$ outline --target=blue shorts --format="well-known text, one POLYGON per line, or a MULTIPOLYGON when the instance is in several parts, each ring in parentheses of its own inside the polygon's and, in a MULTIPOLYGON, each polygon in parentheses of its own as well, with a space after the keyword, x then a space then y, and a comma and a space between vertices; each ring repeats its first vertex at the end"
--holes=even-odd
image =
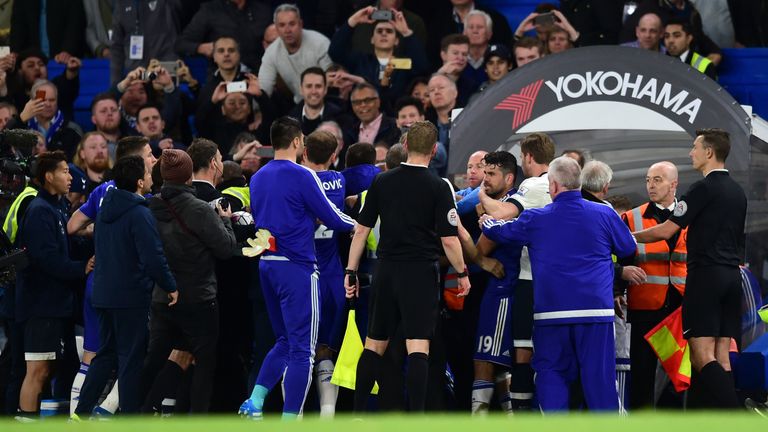
POLYGON ((91 303, 93 288, 94 272, 90 272, 87 278, 83 304, 83 323, 84 327, 83 342, 83 350, 89 352, 96 353, 100 347, 98 325, 98 320, 94 309, 91 303))
POLYGON ((321 271, 319 278, 319 287, 321 302, 321 315, 318 339, 318 344, 325 345, 334 350, 338 350, 341 344, 342 334, 342 329, 346 321, 345 294, 344 285, 344 277, 343 273, 326 273, 321 271))
POLYGON ((511 352, 513 348, 512 327, 512 304, 513 299, 510 287, 494 284, 498 281, 491 280, 483 295, 481 302, 477 330, 475 360, 490 362, 507 367, 511 367, 512 361, 511 352))

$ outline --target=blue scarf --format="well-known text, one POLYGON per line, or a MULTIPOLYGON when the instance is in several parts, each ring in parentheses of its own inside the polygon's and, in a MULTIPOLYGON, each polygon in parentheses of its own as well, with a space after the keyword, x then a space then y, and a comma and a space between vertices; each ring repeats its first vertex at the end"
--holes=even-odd
POLYGON ((50 145, 53 137, 59 129, 63 126, 64 122, 64 118, 61 110, 58 110, 56 114, 52 120, 49 128, 47 131, 42 127, 34 117, 28 121, 28 127, 33 130, 41 132, 45 137, 47 146, 50 145))

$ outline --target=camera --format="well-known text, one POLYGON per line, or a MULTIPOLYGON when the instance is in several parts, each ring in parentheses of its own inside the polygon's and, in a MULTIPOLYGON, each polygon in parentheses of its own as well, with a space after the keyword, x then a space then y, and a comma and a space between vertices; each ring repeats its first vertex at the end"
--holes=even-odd
POLYGON ((378 10, 378 9, 371 13, 370 18, 375 21, 389 21, 393 20, 394 17, 392 11, 386 10, 378 10))
POLYGON ((0 200, 13 200, 26 187, 26 177, 34 178, 35 159, 32 152, 37 144, 37 137, 31 130, 17 129, 0 131, 0 200))
POLYGON ((144 81, 152 81, 156 79, 158 74, 154 71, 150 71, 144 70, 142 73, 141 79, 144 81))
POLYGON ((554 25, 556 21, 556 17, 553 12, 549 12, 540 14, 533 19, 533 24, 538 25, 545 26, 554 25))

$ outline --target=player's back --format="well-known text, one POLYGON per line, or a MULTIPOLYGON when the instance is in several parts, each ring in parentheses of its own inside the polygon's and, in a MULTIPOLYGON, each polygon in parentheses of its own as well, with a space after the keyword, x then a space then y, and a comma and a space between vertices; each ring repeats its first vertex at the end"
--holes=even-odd
MULTIPOLYGON (((316 250, 318 267, 322 274, 341 270, 341 264, 338 252, 338 233, 322 224, 315 229, 315 246, 316 250)), ((345 178, 340 172, 327 170, 316 173, 321 182, 324 192, 328 198, 337 208, 342 209, 344 206, 345 190, 345 178)))

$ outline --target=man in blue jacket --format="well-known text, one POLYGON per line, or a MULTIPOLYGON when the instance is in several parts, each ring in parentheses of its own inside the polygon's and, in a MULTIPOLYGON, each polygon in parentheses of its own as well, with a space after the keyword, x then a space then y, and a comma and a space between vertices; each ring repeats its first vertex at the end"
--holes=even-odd
POLYGON ((155 222, 144 197, 149 192, 152 185, 151 172, 147 169, 143 158, 138 155, 122 157, 113 168, 115 187, 107 192, 96 220, 95 239, 96 258, 100 264, 95 271, 92 303, 95 308, 99 325, 100 347, 90 366, 82 389, 76 414, 89 414, 93 409, 114 368, 118 371, 120 408, 122 413, 137 413, 141 405, 140 378, 148 336, 147 328, 151 293, 155 283, 169 294, 169 306, 174 306, 178 297, 175 281, 166 261, 155 222))
MULTIPOLYGON (((21 224, 17 237, 19 246, 26 249, 29 257, 29 266, 17 274, 16 320, 23 325, 24 354, 26 363, 26 374, 21 388, 19 400, 19 417, 30 418, 37 415, 40 394, 44 385, 50 378, 55 362, 64 356, 64 346, 73 346, 74 333, 71 320, 74 312, 74 295, 70 283, 80 279, 92 269, 92 263, 71 260, 69 256, 69 246, 65 228, 67 222, 66 201, 64 197, 69 190, 72 178, 63 151, 41 153, 38 157, 36 178, 41 187, 37 195, 29 205, 21 224)), ((74 370, 72 376, 65 379, 71 380, 74 376, 74 370)))
POLYGON ((540 407, 544 411, 567 410, 569 405, 568 386, 581 377, 586 405, 592 411, 618 411, 619 404, 616 386, 613 317, 613 265, 611 253, 623 258, 634 254, 636 244, 627 227, 610 207, 584 200, 581 196, 580 169, 576 160, 560 156, 549 165, 549 190, 553 203, 542 208, 525 210, 515 221, 497 221, 485 215, 481 219, 483 233, 496 243, 517 243, 528 247, 534 280, 534 355, 532 363, 540 407))

